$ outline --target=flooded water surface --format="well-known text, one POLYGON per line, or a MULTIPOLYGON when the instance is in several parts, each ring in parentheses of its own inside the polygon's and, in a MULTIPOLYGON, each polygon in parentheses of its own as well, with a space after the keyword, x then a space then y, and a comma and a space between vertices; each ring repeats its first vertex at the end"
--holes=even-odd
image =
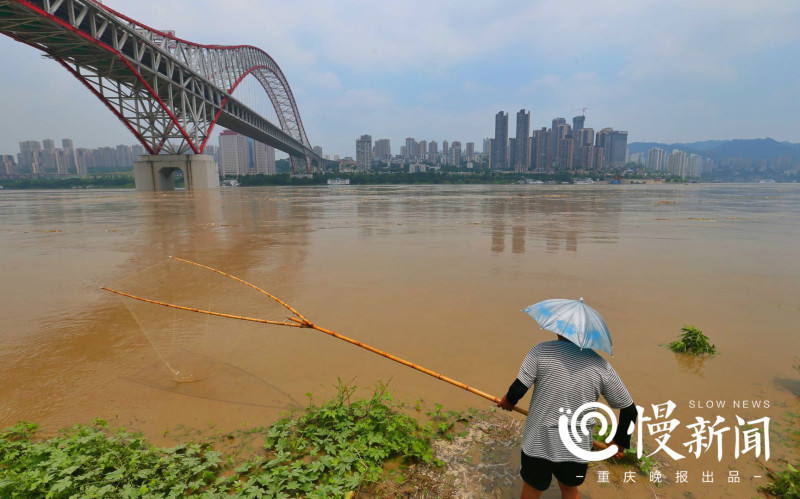
MULTIPOLYGON (((315 323, 501 397, 533 344, 554 338, 520 310, 541 299, 581 297, 604 316, 613 335, 615 357, 610 359, 636 401, 652 416, 652 405, 673 401, 680 424, 668 446, 688 457, 678 462, 659 452, 672 483, 677 470, 689 470, 689 484, 673 484, 664 494, 754 495, 764 473, 752 451, 734 459, 736 415, 748 420, 770 417, 771 463, 780 458, 798 458, 792 436, 800 406, 800 302, 800 187, 779 185, 422 186, 285 188, 232 188, 210 193, 138 193, 131 191, 2 191, 0 204, 0 428, 24 420, 40 422, 45 434, 99 417, 141 431, 158 443, 177 427, 223 430, 268 424, 284 412, 332 394, 338 379, 368 389, 383 380, 400 400, 438 402, 453 410, 489 406, 488 401, 318 332, 211 317, 125 299, 99 289, 104 285, 146 297, 226 313, 281 320, 288 314, 257 291, 212 272, 168 259, 176 256, 217 268, 257 285, 282 298, 315 323), (702 329, 721 352, 714 358, 692 361, 665 348, 686 324, 702 329), (724 416, 723 457, 718 461, 715 443, 697 459, 686 445, 697 417, 713 421, 724 416), (700 482, 703 470, 717 474, 713 485, 700 482), (730 469, 740 471, 741 483, 728 482, 730 469)), ((605 489, 595 484, 590 494, 602 497, 605 489)))

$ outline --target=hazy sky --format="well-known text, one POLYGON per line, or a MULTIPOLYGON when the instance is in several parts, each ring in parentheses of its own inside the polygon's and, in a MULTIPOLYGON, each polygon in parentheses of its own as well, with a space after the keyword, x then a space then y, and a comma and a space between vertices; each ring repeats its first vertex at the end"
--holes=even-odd
MULTIPOLYGON (((629 141, 687 142, 710 139, 770 137, 800 143, 800 0, 531 0, 515 2, 466 2, 453 0, 351 1, 165 0, 105 1, 109 6, 158 29, 175 29, 177 36, 201 43, 257 45, 276 59, 291 85, 311 144, 322 146, 325 154, 355 155, 355 139, 362 134, 391 139, 396 154, 406 138, 474 142, 480 151, 483 138, 494 135, 494 114, 500 110, 510 112, 510 134, 514 135, 514 114, 521 108, 531 109, 531 128, 549 127, 554 116, 570 119, 586 106, 586 126, 597 129, 607 126, 629 131, 629 141)), ((21 140, 70 137, 82 147, 135 143, 134 137, 97 99, 55 62, 42 58, 36 50, 0 36, 0 90, 3 96, 0 112, 0 154, 16 154, 21 140)))

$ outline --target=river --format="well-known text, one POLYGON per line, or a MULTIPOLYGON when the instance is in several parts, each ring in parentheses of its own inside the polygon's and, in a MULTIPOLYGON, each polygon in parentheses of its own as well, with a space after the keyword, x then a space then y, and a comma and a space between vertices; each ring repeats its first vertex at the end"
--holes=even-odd
MULTIPOLYGON (((446 408, 487 407, 489 402, 420 373, 314 331, 201 316, 124 299, 100 289, 107 286, 216 311, 282 320, 285 314, 256 291, 212 273, 167 259, 174 255, 217 268, 265 288, 320 325, 499 396, 515 378, 521 360, 533 344, 554 338, 519 310, 544 298, 582 298, 605 317, 615 342, 612 363, 640 406, 674 401, 682 426, 721 415, 730 426, 721 463, 714 450, 672 464, 698 472, 691 490, 700 490, 700 468, 718 471, 715 491, 738 494, 737 484, 723 483, 731 466, 742 468, 742 491, 751 494, 759 483, 757 461, 751 453, 733 460, 735 415, 750 420, 770 416, 773 458, 798 456, 785 430, 797 427, 796 413, 800 412, 800 336, 800 186, 792 184, 750 185, 593 185, 581 186, 365 186, 226 188, 212 192, 141 193, 130 190, 0 191, 0 428, 25 420, 41 423, 44 434, 98 417, 142 432, 160 444, 175 427, 222 430, 267 424, 286 411, 333 394, 337 379, 368 389, 383 380, 400 400, 444 403, 446 408), (715 358, 692 362, 665 347, 686 324, 704 330, 720 352, 715 358), (761 401, 762 407, 734 409, 744 401, 761 401)), ((687 455, 688 428, 671 440, 672 448, 687 455)))

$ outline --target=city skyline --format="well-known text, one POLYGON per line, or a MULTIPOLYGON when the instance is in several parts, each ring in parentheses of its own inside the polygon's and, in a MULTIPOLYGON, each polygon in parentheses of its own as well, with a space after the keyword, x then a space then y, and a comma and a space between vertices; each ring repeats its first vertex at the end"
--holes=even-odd
MULTIPOLYGON (((565 10, 549 2, 499 5, 492 9, 493 22, 486 22, 486 7, 443 2, 431 6, 411 1, 400 6, 373 5, 366 9, 353 9, 344 4, 323 4, 311 14, 301 5, 216 4, 212 2, 130 3, 112 0, 106 4, 157 28, 176 29, 176 35, 202 43, 253 44, 273 55, 291 84, 312 145, 320 146, 331 155, 349 155, 353 139, 369 129, 374 137, 389 137, 398 144, 405 136, 434 137, 444 133, 475 144, 494 134, 483 118, 499 109, 530 109, 532 131, 544 125, 548 116, 571 116, 584 107, 593 122, 632 131, 631 142, 690 142, 711 139, 772 137, 780 141, 800 142, 792 117, 800 112, 794 91, 800 81, 800 68, 788 63, 800 37, 792 27, 800 12, 797 2, 773 1, 755 6, 750 2, 651 4, 624 2, 611 6, 582 1, 565 10), (271 30, 259 29, 268 18, 271 30), (406 36, 412 26, 419 37, 406 36), (560 35, 565 43, 551 43, 560 35), (416 15, 428 8, 430 16, 416 15)), ((30 48, 3 37, 0 61, 14 71, 2 71, 0 85, 7 97, 0 133, 0 152, 11 154, 19 142, 38 137, 69 135, 88 147, 132 142, 130 132, 62 68, 30 48)))

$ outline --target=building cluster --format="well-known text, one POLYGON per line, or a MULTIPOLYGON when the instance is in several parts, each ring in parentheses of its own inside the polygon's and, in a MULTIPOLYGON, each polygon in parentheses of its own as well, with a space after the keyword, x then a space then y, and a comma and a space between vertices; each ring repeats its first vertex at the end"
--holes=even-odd
POLYGON ((484 152, 488 155, 490 169, 502 170, 549 172, 561 171, 596 170, 609 166, 623 166, 626 160, 628 132, 605 128, 597 132, 592 128, 585 127, 585 115, 573 117, 572 126, 563 118, 553 118, 551 128, 544 127, 538 130, 530 131, 530 112, 522 108, 516 115, 516 123, 515 136, 509 137, 509 115, 501 110, 495 117, 495 137, 484 139, 484 152))
POLYGON ((9 176, 49 176, 85 174, 93 170, 116 170, 132 168, 133 162, 138 155, 145 154, 144 148, 140 145, 119 145, 115 147, 102 147, 94 149, 84 148, 75 148, 72 139, 66 138, 61 140, 61 147, 57 148, 54 139, 45 139, 41 142, 34 140, 20 142, 20 151, 16 156, 10 155, 0 155, 0 175, 9 176))
POLYGON ((502 111, 495 116, 495 137, 484 139, 482 153, 476 151, 474 142, 442 141, 440 149, 438 141, 417 140, 409 136, 400 148, 399 155, 393 155, 389 139, 378 139, 373 143, 371 135, 363 135, 356 140, 356 153, 355 166, 358 171, 370 170, 373 161, 413 164, 420 162, 428 162, 435 165, 472 166, 472 162, 482 162, 491 169, 523 172, 536 171, 541 172, 595 170, 610 166, 621 166, 625 164, 627 152, 627 132, 604 128, 597 132, 592 128, 585 128, 585 115, 574 117, 571 125, 563 118, 553 119, 551 128, 544 127, 539 130, 530 131, 530 112, 523 109, 517 113, 515 135, 509 137, 509 114, 502 111))
POLYGON ((441 149, 438 142, 433 140, 429 141, 425 140, 418 141, 412 137, 408 137, 400 148, 399 154, 393 155, 389 139, 379 139, 373 144, 371 135, 362 135, 356 142, 356 152, 355 167, 357 171, 370 171, 373 161, 388 163, 415 164, 421 162, 428 162, 437 165, 450 165, 459 166, 465 161, 467 165, 479 159, 476 154, 474 142, 467 142, 462 148, 462 142, 442 140, 441 149))
MULTIPOLYGON (((683 178, 690 177, 698 177, 705 173, 710 173, 711 169, 711 161, 698 154, 693 153, 688 155, 685 151, 677 149, 673 150, 668 156, 662 148, 655 147, 649 150, 647 154, 645 166, 650 170, 658 172, 664 172, 669 175, 675 175, 683 178)), ((631 158, 635 162, 641 162, 640 158, 631 158)))
POLYGON ((263 174, 272 175, 276 174, 275 148, 233 131, 227 130, 220 133, 219 138, 219 147, 217 151, 206 150, 206 154, 214 155, 218 163, 221 176, 233 176, 263 174))

